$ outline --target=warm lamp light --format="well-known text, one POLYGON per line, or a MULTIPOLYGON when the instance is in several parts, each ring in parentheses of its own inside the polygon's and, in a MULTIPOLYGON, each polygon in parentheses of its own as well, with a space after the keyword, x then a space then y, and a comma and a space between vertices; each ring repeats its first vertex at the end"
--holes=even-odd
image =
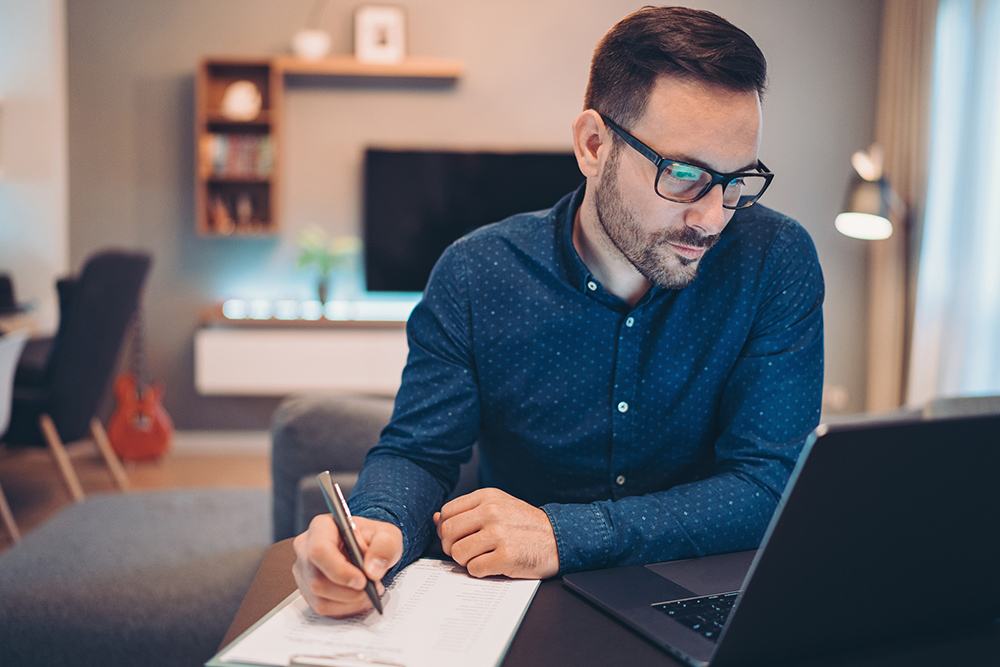
POLYGON ((856 152, 851 159, 857 174, 849 187, 843 212, 836 217, 835 224, 838 231, 847 236, 865 240, 881 240, 891 237, 894 228, 888 217, 897 198, 882 172, 883 159, 881 151, 875 144, 866 152, 856 152))
POLYGON ((835 225, 838 231, 847 236, 864 240, 879 240, 889 238, 893 231, 891 222, 883 216, 856 212, 845 212, 836 216, 835 225))

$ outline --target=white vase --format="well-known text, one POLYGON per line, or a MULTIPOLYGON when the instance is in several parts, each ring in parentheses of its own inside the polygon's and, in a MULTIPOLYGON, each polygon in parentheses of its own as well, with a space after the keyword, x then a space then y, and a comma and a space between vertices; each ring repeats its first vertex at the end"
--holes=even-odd
POLYGON ((317 60, 323 58, 329 53, 331 46, 331 39, 329 34, 323 30, 315 29, 302 29, 295 33, 293 37, 292 48, 294 54, 301 58, 309 60, 317 60))

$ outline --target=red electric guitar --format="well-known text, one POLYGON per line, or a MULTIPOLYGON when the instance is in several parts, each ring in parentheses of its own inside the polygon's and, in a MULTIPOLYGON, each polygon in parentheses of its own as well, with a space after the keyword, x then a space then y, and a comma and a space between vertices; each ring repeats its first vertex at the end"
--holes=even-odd
POLYGON ((137 313, 133 326, 133 372, 119 376, 114 383, 114 392, 116 400, 116 410, 109 421, 107 431, 112 448, 123 461, 146 460, 159 458, 168 450, 173 434, 173 423, 162 405, 163 388, 161 384, 146 385, 146 377, 141 314, 137 313))

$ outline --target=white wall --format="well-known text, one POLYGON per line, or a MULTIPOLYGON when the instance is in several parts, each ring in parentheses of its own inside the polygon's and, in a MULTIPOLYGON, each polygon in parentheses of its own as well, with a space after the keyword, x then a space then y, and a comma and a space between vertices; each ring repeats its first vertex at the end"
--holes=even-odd
POLYGON ((65 13, 63 0, 0 0, 0 173, 0 271, 12 274, 18 301, 34 302, 40 332, 51 333, 58 323, 55 280, 68 272, 68 172, 65 13))

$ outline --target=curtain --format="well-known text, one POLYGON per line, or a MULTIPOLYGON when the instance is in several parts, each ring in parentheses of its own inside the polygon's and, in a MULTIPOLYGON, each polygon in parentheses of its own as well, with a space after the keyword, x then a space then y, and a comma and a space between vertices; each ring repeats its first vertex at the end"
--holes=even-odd
POLYGON ((919 235, 920 211, 925 191, 935 27, 938 0, 883 0, 875 140, 885 153, 885 172, 906 210, 891 215, 895 234, 886 240, 869 242, 868 344, 865 410, 876 413, 897 408, 903 403, 909 326, 913 310, 911 274, 916 266, 914 246, 919 235))
POLYGON ((1000 0, 939 0, 935 55, 928 185, 923 231, 907 399, 910 404, 921 404, 934 397, 1000 393, 1000 103, 1000 0))

